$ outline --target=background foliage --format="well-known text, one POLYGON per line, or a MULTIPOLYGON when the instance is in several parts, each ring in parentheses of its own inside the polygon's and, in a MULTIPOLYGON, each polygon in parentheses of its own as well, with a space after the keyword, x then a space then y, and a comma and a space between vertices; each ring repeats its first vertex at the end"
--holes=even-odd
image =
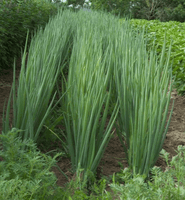
POLYGON ((158 19, 161 21, 170 21, 170 20, 183 22, 185 19, 185 10, 184 12, 185 5, 185 1, 183 0, 138 0, 140 1, 137 0, 137 2, 133 8, 132 11, 132 17, 134 18, 151 20, 154 19, 158 19))
POLYGON ((146 20, 132 19, 131 22, 135 29, 141 29, 144 25, 146 30, 145 35, 146 40, 147 38, 147 47, 149 52, 151 47, 152 49, 153 43, 154 43, 158 55, 160 55, 164 41, 165 36, 166 38, 166 49, 167 51, 169 47, 172 42, 171 50, 171 52, 170 63, 172 64, 173 74, 173 78, 175 79, 174 86, 177 90, 179 94, 184 95, 185 93, 185 42, 184 35, 185 27, 185 23, 175 22, 176 21, 165 22, 161 22, 158 20, 149 20, 151 21, 146 20))
POLYGON ((185 0, 131 0, 133 1, 127 0, 114 0, 110 1, 102 0, 91 0, 92 4, 92 8, 97 10, 102 9, 103 9, 114 14, 119 14, 122 16, 128 15, 133 18, 142 19, 152 20, 153 19, 158 19, 161 21, 167 21, 171 20, 183 22, 185 19, 185 9, 184 11, 185 5, 185 0))
MULTIPOLYGON (((30 1, 16 0, 8 1, 2 0, 0 3, 0 25, 1 23, 0 30, 0 68, 8 68, 13 66, 14 57, 19 57, 22 48, 24 48, 27 33, 28 29, 31 33, 39 26, 44 27, 49 20, 49 17, 54 15, 57 13, 58 9, 56 5, 52 3, 45 1, 30 1)), ((29 42, 31 38, 31 34, 30 33, 29 42)))

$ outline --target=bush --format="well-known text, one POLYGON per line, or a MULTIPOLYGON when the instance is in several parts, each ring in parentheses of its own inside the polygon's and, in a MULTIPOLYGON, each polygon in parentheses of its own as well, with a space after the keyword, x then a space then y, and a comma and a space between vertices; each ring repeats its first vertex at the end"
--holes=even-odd
POLYGON ((167 52, 170 47, 171 42, 172 44, 171 49, 170 64, 172 64, 173 74, 174 80, 175 78, 174 86, 177 90, 180 95, 185 95, 185 63, 184 56, 185 58, 184 46, 185 42, 183 33, 185 30, 185 23, 175 22, 176 21, 165 22, 161 22, 158 20, 143 20, 133 19, 130 21, 133 27, 137 30, 142 29, 144 25, 146 30, 145 35, 145 37, 147 41, 147 47, 149 52, 155 40, 155 45, 158 55, 160 55, 162 51, 162 47, 164 42, 164 37, 166 40, 166 50, 167 52))
POLYGON ((111 1, 103 0, 91 0, 92 4, 91 5, 92 9, 96 10, 100 10, 102 9, 113 14, 122 16, 129 15, 130 13, 129 6, 130 8, 130 0, 115 0, 111 1))
POLYGON ((92 4, 92 8, 96 10, 103 9, 114 14, 118 15, 118 14, 122 17, 123 17, 128 14, 131 18, 142 19, 152 20, 169 21, 177 21, 184 22, 185 20, 185 0, 139 0, 135 1, 125 0, 114 0, 110 1, 102 0, 91 0, 92 4))
POLYGON ((185 20, 185 10, 184 12, 185 6, 185 0, 139 0, 135 5, 132 10, 132 14, 133 18, 142 19, 152 20, 156 19, 164 22, 169 21, 175 21, 184 22, 185 20))
POLYGON ((51 167, 55 166, 56 158, 61 154, 57 154, 54 158, 45 155, 39 152, 36 147, 32 140, 23 141, 17 137, 18 130, 13 129, 6 134, 0 135, 0 157, 4 160, 0 162, 0 196, 0 200, 9 199, 9 200, 38 199, 46 199, 54 195, 54 189, 57 190, 57 186, 55 184, 57 179, 53 172, 50 172, 51 167))
MULTIPOLYGON (((9 1, 1 0, 0 3, 0 25, 1 23, 0 32, 0 68, 9 68, 13 66, 13 62, 15 57, 20 57, 21 48, 24 48, 24 46, 26 39, 28 29, 31 33, 39 26, 44 27, 49 20, 50 17, 56 14, 58 9, 56 5, 52 3, 47 2, 35 1, 22 1, 24 0, 16 1, 17 0, 9 1)), ((30 41, 32 33, 30 34, 29 41, 30 41)))
POLYGON ((164 172, 158 167, 154 166, 151 170, 151 175, 150 179, 146 180, 144 176, 138 175, 133 177, 130 169, 126 168, 116 175, 118 176, 113 175, 113 184, 110 184, 111 189, 113 190, 116 195, 117 199, 143 199, 154 200, 163 199, 161 200, 172 199, 176 200, 179 199, 185 199, 185 188, 184 190, 185 183, 184 179, 185 169, 184 165, 185 157, 184 158, 185 152, 185 146, 179 145, 177 149, 177 155, 169 159, 169 154, 163 148, 161 151, 161 157, 163 157, 167 164, 167 168, 164 172), (124 183, 125 185, 121 184, 120 183, 124 183))

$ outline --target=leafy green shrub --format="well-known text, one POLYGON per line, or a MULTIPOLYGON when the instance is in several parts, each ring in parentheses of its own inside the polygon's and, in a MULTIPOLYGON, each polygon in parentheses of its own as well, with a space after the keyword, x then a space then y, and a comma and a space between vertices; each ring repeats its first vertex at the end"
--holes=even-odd
POLYGON ((53 172, 50 172, 51 167, 55 166, 56 158, 61 154, 57 154, 54 158, 45 155, 39 152, 31 139, 22 141, 17 135, 19 131, 14 128, 9 133, 0 135, 0 157, 4 160, 0 162, 0 196, 0 200, 8 199, 12 200, 35 199, 46 199, 53 196, 56 189, 58 191, 56 184, 56 177, 53 172))
POLYGON ((164 149, 160 152, 162 157, 164 158, 167 164, 167 168, 164 172, 158 167, 152 167, 150 176, 147 180, 145 175, 133 175, 132 171, 128 167, 118 173, 112 175, 112 183, 103 178, 97 182, 94 180, 90 187, 90 193, 87 193, 86 185, 80 181, 80 176, 76 177, 76 179, 69 182, 63 190, 63 199, 69 200, 76 199, 88 199, 92 200, 113 199, 119 199, 123 200, 134 199, 139 199, 143 200, 146 199, 150 200, 154 200, 163 199, 161 200, 170 199, 185 199, 185 182, 184 178, 185 172, 185 165, 184 167, 185 159, 185 147, 179 145, 177 151, 177 155, 170 160, 169 155, 164 149), (107 183, 110 187, 110 191, 107 190, 107 183))
MULTIPOLYGON (((20 56, 21 48, 23 48, 26 40, 27 31, 33 32, 38 26, 44 27, 49 20, 50 16, 56 15, 58 9, 56 5, 52 3, 39 1, 22 1, 24 0, 16 1, 17 0, 10 1, 2 0, 0 3, 0 25, 1 23, 0 32, 0 68, 8 68, 13 66, 13 62, 14 58, 20 56)), ((29 41, 31 38, 31 33, 30 35, 29 41)))
POLYGON ((170 199, 185 199, 185 187, 184 189, 185 183, 184 178, 185 172, 185 168, 184 164, 185 160, 185 147, 181 146, 178 146, 177 155, 173 157, 169 163, 169 154, 164 149, 161 151, 161 155, 165 160, 167 164, 167 170, 163 173, 159 167, 153 167, 151 171, 152 175, 150 180, 145 181, 146 176, 137 175, 133 177, 131 171, 127 168, 123 170, 115 176, 113 176, 113 184, 110 184, 111 188, 117 196, 121 199, 147 199, 152 200, 163 199, 161 200, 170 199), (119 177, 119 183, 116 179, 118 180, 119 177))
POLYGON ((79 200, 89 200, 104 200, 102 199, 108 200, 108 199, 112 200, 112 196, 110 192, 106 191, 107 183, 108 183, 106 179, 104 178, 103 178, 98 181, 95 178, 95 177, 92 172, 88 171, 87 176, 89 178, 90 182, 88 181, 82 181, 81 175, 82 176, 83 176, 82 172, 84 171, 82 169, 81 171, 76 178, 72 179, 69 183, 66 184, 65 188, 63 188, 63 199, 70 200, 74 200, 72 199, 79 200))
POLYGON ((145 20, 132 19, 131 22, 132 26, 137 30, 141 29, 144 25, 146 30, 145 34, 145 38, 147 41, 147 47, 149 52, 152 47, 153 47, 153 43, 155 42, 155 47, 158 54, 159 55, 160 55, 162 51, 162 47, 164 42, 164 37, 166 40, 166 52, 169 48, 172 42, 171 51, 170 64, 172 64, 173 73, 173 77, 175 80, 174 87, 178 89, 177 90, 179 94, 184 95, 185 93, 185 47, 184 49, 185 42, 184 35, 185 27, 185 23, 175 22, 176 21, 165 22, 161 22, 157 20, 153 20, 149 21, 145 20))

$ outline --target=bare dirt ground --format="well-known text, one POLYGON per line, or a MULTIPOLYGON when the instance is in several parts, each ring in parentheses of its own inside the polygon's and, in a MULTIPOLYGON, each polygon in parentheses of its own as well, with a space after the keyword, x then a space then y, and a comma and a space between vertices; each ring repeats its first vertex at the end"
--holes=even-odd
MULTIPOLYGON (((170 152, 170 157, 176 155, 176 150, 178 145, 185 145, 185 97, 178 96, 176 91, 174 90, 172 94, 171 100, 176 99, 175 100, 174 109, 169 129, 168 130, 167 136, 165 141, 163 147, 169 154, 170 152)), ((123 149, 117 136, 115 134, 105 151, 104 155, 98 168, 102 175, 106 176, 111 175, 115 172, 119 172, 121 168, 118 162, 122 163, 124 167, 128 167, 127 161, 122 159, 125 158, 125 153, 124 155, 123 149)), ((4 70, 0 71, 0 132, 1 134, 2 126, 3 107, 6 98, 7 100, 9 95, 13 78, 13 74, 12 69, 8 70, 4 70)), ((69 158, 61 158, 58 165, 63 172, 72 179, 72 174, 69 170, 71 166, 69 158)), ((58 178, 57 185, 63 186, 67 181, 65 177, 55 167, 53 170, 58 178)), ((163 159, 160 157, 155 165, 161 167, 164 171, 166 165, 163 159)), ((20 68, 20 60, 17 63, 16 75, 16 79, 18 79, 20 68)), ((170 107, 171 109, 172 101, 171 102, 170 107)), ((11 112, 12 115, 12 109, 11 112)))

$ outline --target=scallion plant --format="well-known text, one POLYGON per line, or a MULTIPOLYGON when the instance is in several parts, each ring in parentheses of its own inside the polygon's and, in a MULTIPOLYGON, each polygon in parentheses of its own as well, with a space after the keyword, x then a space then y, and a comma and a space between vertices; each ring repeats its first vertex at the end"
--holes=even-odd
POLYGON ((30 138, 36 143, 38 138, 45 121, 51 112, 55 95, 54 87, 56 83, 57 78, 59 74, 65 66, 65 60, 68 55, 69 50, 69 46, 71 45, 75 27, 74 18, 74 13, 67 11, 59 12, 56 17, 52 18, 46 26, 44 30, 41 29, 40 28, 32 39, 28 53, 26 47, 25 48, 24 53, 22 57, 22 62, 20 74, 18 82, 18 87, 15 81, 15 75, 7 107, 6 117, 4 113, 3 133, 7 133, 11 128, 9 123, 10 103, 13 97, 13 119, 12 126, 24 131, 23 138, 26 139, 30 138), (27 56, 27 62, 25 61, 27 56))
POLYGON ((114 42, 114 60, 115 66, 114 71, 117 95, 119 101, 120 111, 119 109, 117 132, 121 142, 125 150, 128 162, 128 163, 134 174, 143 174, 148 175, 150 168, 152 168, 156 162, 163 145, 170 121, 172 110, 171 111, 169 119, 167 119, 169 104, 171 98, 172 82, 171 68, 169 64, 170 51, 166 54, 165 43, 160 58, 157 57, 155 50, 148 52, 146 50, 146 44, 144 41, 144 33, 135 34, 127 21, 125 21, 121 28, 117 29, 116 35, 114 42))
MULTIPOLYGON (((118 110, 117 103, 109 120, 107 117, 111 94, 111 84, 110 80, 112 69, 110 65, 111 51, 111 45, 104 45, 104 38, 107 33, 102 31, 102 27, 97 25, 103 23, 103 18, 100 20, 101 14, 96 16, 88 17, 81 22, 82 27, 78 26, 74 41, 72 53, 70 61, 68 78, 66 88, 67 88, 67 92, 63 99, 64 100, 63 104, 66 109, 64 116, 67 135, 67 140, 69 148, 69 153, 71 157, 73 172, 77 172, 81 169, 84 169, 84 174, 89 170, 94 173, 102 157, 106 147, 111 137, 112 128, 116 118, 118 110)), ((109 20, 105 14, 106 20, 109 20)), ((82 12, 81 15, 85 15, 82 12)))

